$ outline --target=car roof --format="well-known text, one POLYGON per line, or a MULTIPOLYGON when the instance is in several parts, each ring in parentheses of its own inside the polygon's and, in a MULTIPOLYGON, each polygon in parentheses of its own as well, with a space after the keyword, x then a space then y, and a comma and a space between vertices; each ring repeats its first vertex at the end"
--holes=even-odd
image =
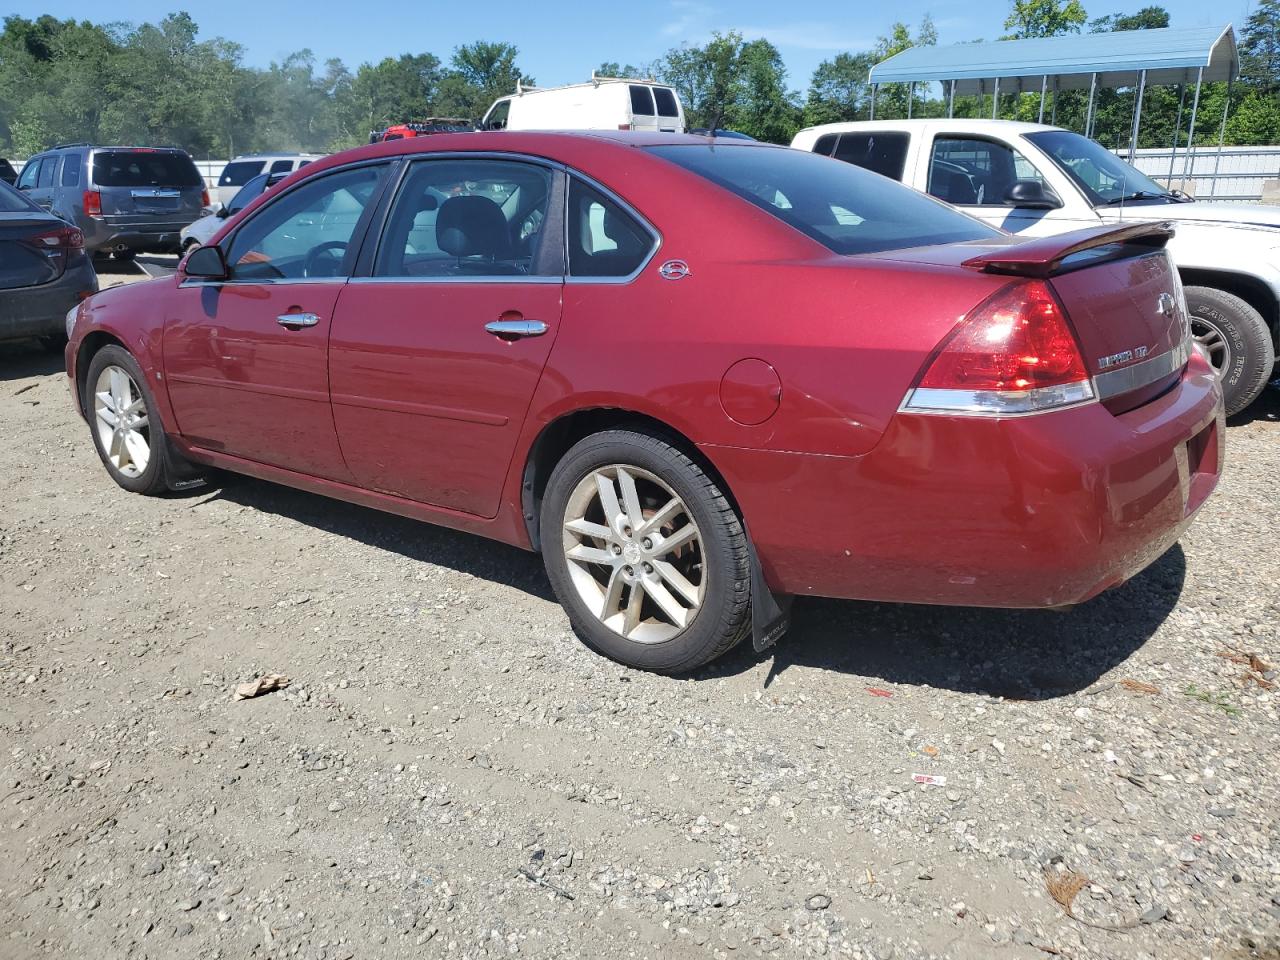
POLYGON ((264 153, 244 154, 234 157, 230 162, 236 162, 244 160, 275 159, 311 158, 323 156, 323 154, 292 152, 281 152, 277 153, 264 153))

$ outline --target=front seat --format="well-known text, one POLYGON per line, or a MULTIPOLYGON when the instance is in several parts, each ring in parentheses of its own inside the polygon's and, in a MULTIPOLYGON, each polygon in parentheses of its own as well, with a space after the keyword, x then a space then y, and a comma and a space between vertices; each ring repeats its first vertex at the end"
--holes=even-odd
POLYGON ((482 196, 469 195, 448 198, 440 207, 435 226, 437 245, 444 252, 459 259, 457 265, 459 272, 483 274, 518 274, 522 272, 511 262, 513 258, 509 227, 500 207, 493 200, 482 196))

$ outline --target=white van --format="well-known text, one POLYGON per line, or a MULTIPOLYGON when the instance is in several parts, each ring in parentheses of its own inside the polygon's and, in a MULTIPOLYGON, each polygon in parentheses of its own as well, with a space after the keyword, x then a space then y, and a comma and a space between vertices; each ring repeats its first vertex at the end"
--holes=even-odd
POLYGON ((679 133, 686 132, 684 112, 679 96, 672 87, 649 80, 598 77, 593 74, 591 82, 552 88, 534 88, 518 85, 514 95, 498 99, 486 113, 478 128, 484 130, 564 130, 628 130, 679 133))

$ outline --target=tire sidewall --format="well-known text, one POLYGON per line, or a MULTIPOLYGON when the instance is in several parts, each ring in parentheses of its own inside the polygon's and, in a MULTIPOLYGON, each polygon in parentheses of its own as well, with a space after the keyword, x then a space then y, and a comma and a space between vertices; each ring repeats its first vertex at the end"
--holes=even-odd
POLYGON ((724 621, 732 615, 732 582, 736 577, 731 540, 733 533, 713 508, 699 468, 670 446, 646 434, 614 431, 586 438, 570 450, 553 471, 542 505, 540 528, 544 562, 555 593, 566 610, 576 633, 590 648, 616 661, 645 670, 679 672, 706 661, 708 652, 720 646, 724 621), (680 497, 700 531, 703 552, 704 576, 709 578, 703 601, 692 625, 669 640, 656 643, 631 642, 608 628, 585 606, 571 580, 563 548, 563 522, 569 496, 585 476, 598 468, 616 464, 637 466, 661 478, 680 497))
POLYGON ((155 401, 142 371, 133 356, 120 346, 108 345, 94 354, 87 371, 83 400, 94 446, 109 475, 123 489, 136 493, 152 493, 164 488, 164 453, 166 436, 157 411, 155 401), (94 406, 94 387, 103 369, 109 365, 118 366, 127 371, 141 392, 147 411, 151 451, 147 467, 138 477, 128 477, 122 474, 112 465, 99 435, 94 406))
POLYGON ((1264 320, 1247 303, 1232 295, 1212 288, 1192 287, 1185 290, 1190 317, 1214 328, 1225 340, 1230 351, 1228 368, 1222 371, 1219 377, 1228 414, 1239 412, 1261 392, 1270 373, 1273 357, 1270 340, 1271 334, 1264 320))

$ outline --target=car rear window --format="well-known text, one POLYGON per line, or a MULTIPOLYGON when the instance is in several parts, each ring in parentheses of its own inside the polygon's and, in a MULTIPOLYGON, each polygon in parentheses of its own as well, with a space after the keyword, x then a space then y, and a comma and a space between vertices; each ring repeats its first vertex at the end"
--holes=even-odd
POLYGON ((265 166, 265 161, 234 161, 225 166, 218 181, 218 186, 243 186, 256 176, 262 173, 265 166))
POLYGON ((24 213, 41 210, 42 209, 4 181, 0 181, 0 213, 24 213))
POLYGON ((629 86, 632 115, 651 116, 655 115, 653 98, 648 87, 642 86, 629 86))
POLYGON ((673 91, 669 88, 659 87, 653 87, 653 93, 656 103, 658 115, 665 117, 677 117, 679 114, 677 101, 673 91))
POLYGON ((184 187, 201 186, 203 182, 193 162, 187 154, 167 151, 116 150, 112 151, 95 151, 93 159, 93 184, 102 187, 128 187, 151 186, 184 187))
POLYGON ((712 145, 672 145, 647 148, 658 155, 730 191, 839 254, 856 254, 990 238, 1002 235, 999 231, 910 189, 852 165, 807 152, 788 148, 719 144, 712 145))

